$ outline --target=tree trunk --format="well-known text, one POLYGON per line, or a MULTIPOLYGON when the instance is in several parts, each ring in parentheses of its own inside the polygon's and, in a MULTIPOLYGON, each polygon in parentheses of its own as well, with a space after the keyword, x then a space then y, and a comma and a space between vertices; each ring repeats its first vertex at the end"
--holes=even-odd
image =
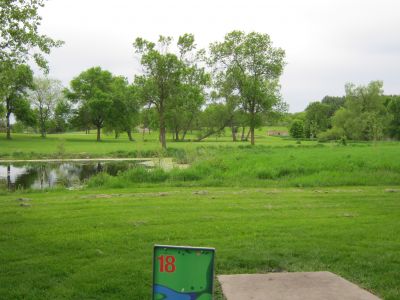
POLYGON ((160 140, 162 147, 162 149, 166 149, 166 132, 164 116, 164 112, 162 108, 161 108, 159 112, 159 116, 160 132, 160 140))
POLYGON ((46 137, 46 131, 45 126, 42 122, 41 127, 41 137, 44 138, 46 137))
POLYGON ((247 134, 245 139, 244 140, 244 141, 248 141, 251 131, 251 130, 250 128, 247 134))
POLYGON ((97 126, 97 141, 100 142, 101 140, 101 135, 100 137, 101 131, 101 127, 99 126, 97 126))
POLYGON ((185 135, 186 136, 187 131, 186 129, 183 133, 182 137, 182 141, 186 140, 185 139, 185 135))
POLYGON ((233 142, 236 142, 237 140, 236 136, 235 127, 233 125, 231 126, 232 136, 233 142))
POLYGON ((166 149, 166 131, 164 126, 160 126, 160 141, 163 149, 166 149))
POLYGON ((127 132, 127 136, 128 134, 129 141, 133 141, 132 132, 132 131, 130 128, 126 130, 127 132))
POLYGON ((224 126, 223 126, 218 129, 214 131, 211 131, 207 133, 203 136, 197 139, 196 141, 200 141, 210 136, 223 130, 226 126, 225 124, 224 126))
POLYGON ((115 139, 118 139, 120 134, 116 129, 115 132, 115 139))
POLYGON ((9 163, 7 166, 7 184, 8 190, 11 190, 11 167, 9 163))
POLYGON ((255 145, 255 138, 254 134, 255 132, 254 133, 255 129, 254 126, 251 126, 250 130, 251 136, 251 145, 255 145))
POLYGON ((11 139, 11 130, 10 117, 11 113, 9 112, 8 111, 6 117, 7 133, 7 139, 11 139))
POLYGON ((245 136, 244 138, 245 132, 245 126, 242 127, 241 141, 245 141, 244 140, 245 136))

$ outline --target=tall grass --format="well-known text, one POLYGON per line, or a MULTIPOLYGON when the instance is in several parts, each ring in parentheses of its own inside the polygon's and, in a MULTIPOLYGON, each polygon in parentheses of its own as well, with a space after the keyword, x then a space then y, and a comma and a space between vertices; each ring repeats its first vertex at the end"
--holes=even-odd
POLYGON ((142 168, 129 170, 118 175, 117 178, 101 174, 89 180, 88 187, 118 187, 134 185, 144 185, 165 183, 169 185, 182 186, 250 186, 254 187, 271 186, 314 186, 367 185, 395 185, 400 184, 400 160, 393 159, 400 156, 400 144, 378 144, 380 145, 347 146, 317 146, 271 147, 263 146, 230 148, 232 147, 217 147, 199 148, 190 152, 177 151, 178 162, 193 162, 188 169, 177 169, 167 172, 161 169, 147 170, 142 168))

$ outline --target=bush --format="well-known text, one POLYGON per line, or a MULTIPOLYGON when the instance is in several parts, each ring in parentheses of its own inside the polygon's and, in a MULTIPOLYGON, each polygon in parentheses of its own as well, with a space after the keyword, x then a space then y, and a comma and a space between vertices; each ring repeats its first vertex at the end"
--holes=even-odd
POLYGON ((92 177, 88 180, 88 187, 101 187, 109 184, 113 178, 111 176, 104 172, 102 172, 92 177))
POLYGON ((290 128, 290 134, 293 138, 297 138, 297 139, 305 137, 304 136, 304 124, 302 120, 297 119, 295 120, 294 120, 290 128))
POLYGON ((338 140, 345 136, 343 129, 336 127, 334 127, 324 132, 320 133, 318 137, 318 141, 323 142, 331 141, 334 140, 338 140))

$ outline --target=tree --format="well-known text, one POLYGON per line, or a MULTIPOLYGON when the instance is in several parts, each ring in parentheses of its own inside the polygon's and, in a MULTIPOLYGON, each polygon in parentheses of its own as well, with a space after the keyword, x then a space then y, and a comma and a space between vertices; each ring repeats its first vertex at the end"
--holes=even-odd
POLYGON ((302 120, 297 119, 295 120, 294 120, 291 126, 289 132, 290 130, 290 135, 294 138, 303 138, 304 136, 304 124, 302 120))
POLYGON ((30 125, 34 124, 34 120, 30 105, 26 98, 27 98, 27 92, 28 88, 33 88, 33 74, 31 69, 26 65, 13 65, 7 64, 1 73, 0 84, 3 98, 5 103, 6 121, 7 139, 11 139, 11 124, 10 120, 12 113, 17 119, 30 125))
POLYGON ((305 136, 309 138, 316 138, 320 132, 325 131, 330 127, 330 117, 329 115, 330 111, 330 107, 326 104, 319 102, 312 102, 307 106, 306 111, 305 123, 304 126, 305 136))
POLYGON ((159 122, 159 138, 163 149, 166 149, 166 112, 173 98, 177 95, 180 84, 182 67, 182 63, 175 54, 169 53, 167 50, 173 38, 160 36, 157 47, 156 44, 145 40, 141 38, 137 38, 133 45, 136 51, 141 57, 141 61, 144 71, 143 75, 135 77, 135 83, 138 87, 138 93, 144 105, 155 106, 158 114, 159 122))
POLYGON ((69 123, 72 116, 72 109, 71 105, 66 98, 62 97, 57 103, 55 107, 54 114, 54 132, 65 132, 69 126, 69 123))
POLYGON ((387 109, 384 104, 383 89, 383 83, 380 81, 372 81, 366 86, 356 86, 350 83, 345 85, 346 95, 345 105, 336 112, 333 118, 333 125, 341 129, 345 134, 347 138, 357 140, 376 140, 382 138, 384 129, 387 125, 388 119, 387 109))
POLYGON ((240 102, 239 106, 248 114, 251 138, 251 145, 255 144, 254 129, 261 124, 261 114, 269 112, 280 102, 280 98, 279 91, 280 87, 278 81, 283 70, 285 53, 282 49, 273 47, 269 35, 253 32, 246 34, 240 31, 234 31, 227 34, 224 41, 212 44, 210 48, 211 52, 211 57, 210 61, 214 68, 214 72, 218 73, 228 80, 233 82, 235 89, 234 93, 239 95, 240 102))
POLYGON ((29 97, 31 104, 37 113, 37 117, 42 138, 45 138, 47 131, 50 119, 53 117, 56 104, 62 99, 63 95, 63 88, 61 82, 58 80, 49 78, 41 77, 43 78, 38 77, 34 79, 34 88, 29 92, 29 97))
POLYGON ((392 96, 388 103, 388 110, 391 116, 391 119, 388 128, 388 133, 391 138, 395 138, 399 140, 400 140, 400 96, 392 96))
POLYGON ((101 130, 104 126, 106 121, 109 119, 112 106, 112 87, 114 79, 110 72, 103 70, 99 67, 93 67, 83 72, 72 80, 70 84, 72 89, 67 94, 70 99, 76 102, 80 105, 79 112, 80 110, 84 116, 87 113, 90 120, 97 130, 97 141, 101 141, 101 130))
POLYGON ((218 103, 214 103, 207 106, 205 110, 200 114, 199 121, 201 130, 197 139, 198 142, 212 135, 218 134, 231 124, 231 119, 232 121, 233 115, 231 110, 226 104, 218 103))
POLYGON ((30 86, 29 72, 25 64, 32 58, 40 68, 48 70, 47 62, 43 54, 49 54, 52 47, 60 47, 64 42, 53 40, 45 35, 41 35, 38 30, 42 18, 38 14, 39 8, 44 6, 44 0, 32 0, 28 1, 18 0, 2 0, 0 3, 0 102, 6 102, 7 110, 7 138, 10 138, 10 122, 9 118, 12 110, 18 118, 25 121, 33 122, 32 115, 27 113, 29 110, 29 104, 22 98, 23 94, 22 90, 30 86))
POLYGON ((133 127, 138 124, 139 105, 134 85, 129 85, 127 79, 123 77, 115 77, 112 84, 112 92, 111 97, 112 101, 112 105, 110 113, 110 124, 116 132, 122 131, 126 132, 130 141, 133 141, 132 132, 133 127))
POLYGON ((8 62, 15 64, 24 64, 32 57, 41 68, 47 69, 47 62, 42 54, 50 54, 51 48, 61 46, 64 42, 51 39, 45 35, 40 34, 38 30, 41 22, 41 18, 38 14, 39 8, 43 7, 45 1, 41 0, 31 0, 27 1, 19 0, 2 0, 0 3, 0 63, 8 62))
POLYGON ((173 133, 175 141, 184 140, 188 130, 192 127, 194 121, 201 111, 201 107, 205 104, 205 99, 206 97, 204 89, 208 86, 210 79, 209 75, 205 72, 204 68, 198 66, 198 56, 199 52, 194 52, 196 48, 194 41, 194 36, 191 34, 185 34, 180 36, 177 44, 180 54, 179 59, 181 63, 180 83, 175 92, 174 96, 168 104, 166 115, 166 121, 167 125, 173 133), (181 139, 180 137, 180 133, 182 133, 181 139))
POLYGON ((345 97, 343 96, 339 97, 333 96, 325 96, 321 101, 321 103, 326 105, 329 107, 329 111, 328 113, 329 117, 332 117, 338 109, 344 106, 345 101, 345 97))

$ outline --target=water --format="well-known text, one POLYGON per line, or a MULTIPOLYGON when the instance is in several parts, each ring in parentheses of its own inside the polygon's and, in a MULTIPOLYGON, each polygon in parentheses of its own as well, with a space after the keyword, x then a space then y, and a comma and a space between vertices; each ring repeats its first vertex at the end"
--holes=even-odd
POLYGON ((116 162, 106 161, 100 161, 98 162, 51 162, 29 163, 0 163, 0 190, 9 189, 7 190, 28 189, 39 189, 52 188, 60 186, 68 188, 72 188, 81 186, 92 176, 101 172, 105 172, 115 177, 120 172, 143 164, 143 161, 120 161, 116 162))

